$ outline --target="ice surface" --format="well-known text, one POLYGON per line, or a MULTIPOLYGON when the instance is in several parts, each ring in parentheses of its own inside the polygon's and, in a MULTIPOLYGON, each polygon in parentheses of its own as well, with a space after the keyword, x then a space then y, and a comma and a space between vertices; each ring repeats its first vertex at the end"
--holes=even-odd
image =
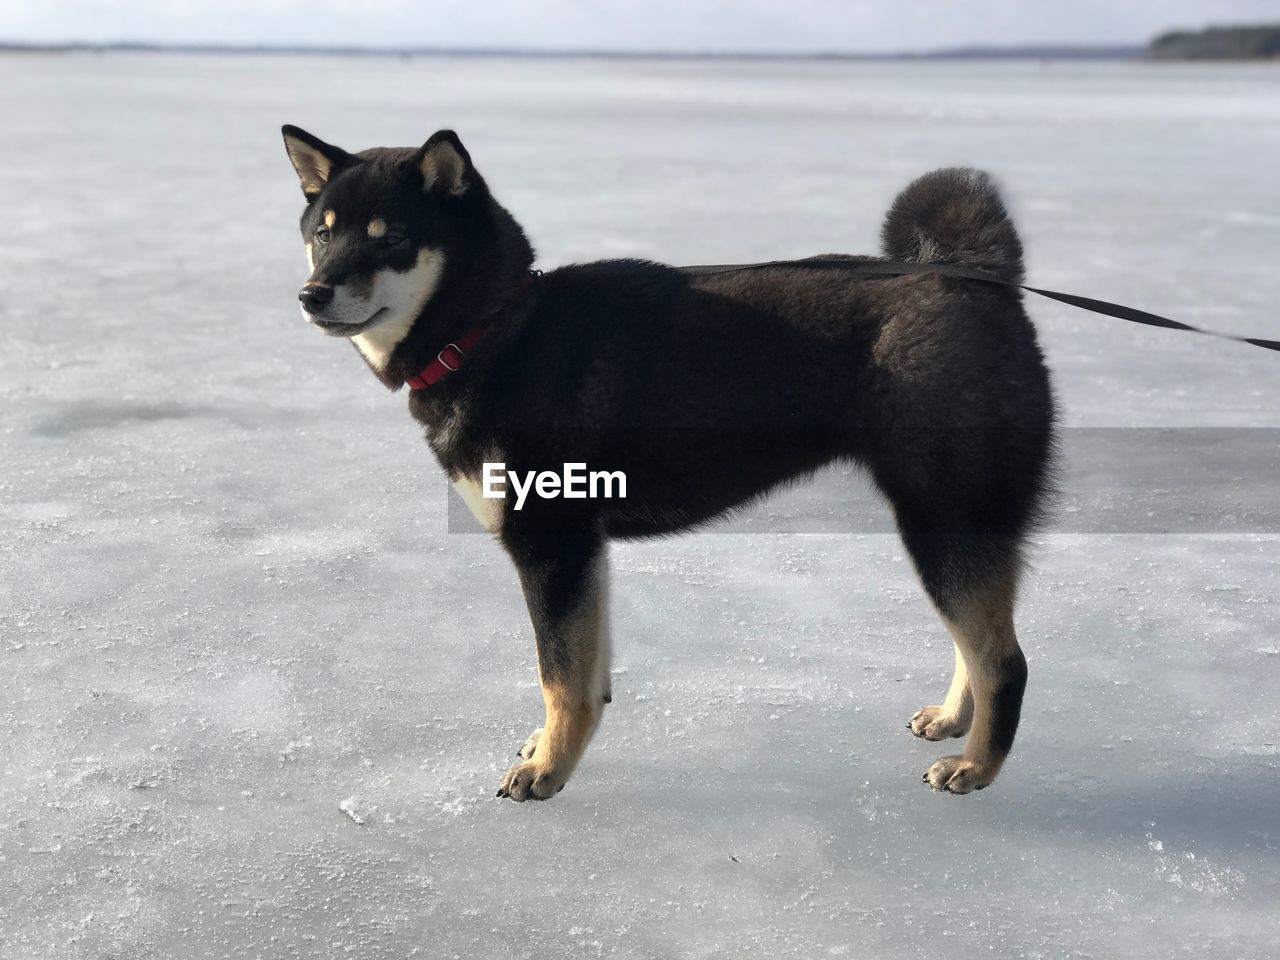
MULTIPOLYGON (((349 348, 303 327, 292 298, 306 271, 295 224, 300 198, 276 131, 289 121, 349 147, 420 141, 439 126, 457 128, 501 198, 528 226, 544 264, 624 254, 703 263, 873 249, 891 195, 923 169, 963 161, 999 175, 1027 244, 1033 281, 1246 333, 1275 337, 1280 235, 1280 75, 1273 68, 1098 65, 749 63, 29 56, 0 58, 0 129, 4 130, 0 385, 0 743, 0 958, 429 957, 1273 957, 1280 932, 1280 539, 1271 530, 1233 536, 1047 533, 1019 617, 1032 671, 1019 746, 994 788, 964 799, 929 793, 919 776, 941 747, 911 739, 904 720, 945 691, 952 654, 894 537, 881 535, 704 535, 616 550, 614 706, 573 781, 552 803, 517 805, 492 798, 500 775, 541 715, 529 630, 509 563, 485 537, 445 535, 446 489, 399 397, 382 392, 349 348)), ((1280 427, 1280 367, 1263 351, 1141 328, 1035 301, 1068 425, 1280 427)))

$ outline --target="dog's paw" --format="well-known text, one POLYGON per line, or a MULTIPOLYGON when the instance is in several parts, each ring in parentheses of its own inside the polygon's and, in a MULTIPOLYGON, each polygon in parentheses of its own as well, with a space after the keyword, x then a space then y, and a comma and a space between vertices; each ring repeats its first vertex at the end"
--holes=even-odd
POLYGON ((538 728, 532 732, 517 751, 517 756, 524 760, 531 760, 533 756, 540 738, 543 732, 543 728, 538 728))
POLYGON ((995 771, 990 771, 974 761, 966 759, 962 756, 949 756, 941 758, 933 763, 923 777, 924 782, 936 790, 957 794, 966 794, 975 790, 982 790, 995 779, 995 771))
POLYGON ((567 778, 558 775, 554 769, 549 769, 537 761, 527 760, 512 767, 505 775, 497 792, 497 797, 505 797, 520 802, 530 799, 539 800, 548 800, 563 789, 567 778))
POLYGON ((915 736, 931 741, 936 741, 964 736, 968 732, 969 722, 966 718, 944 714, 942 706, 927 706, 916 712, 908 722, 907 726, 915 736))

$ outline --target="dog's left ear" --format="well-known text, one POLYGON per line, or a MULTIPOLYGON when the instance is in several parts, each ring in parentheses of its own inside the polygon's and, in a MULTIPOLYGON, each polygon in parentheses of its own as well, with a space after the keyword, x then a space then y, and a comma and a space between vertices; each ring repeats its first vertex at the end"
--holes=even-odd
POLYGON ((301 129, 290 125, 284 125, 282 131, 287 152, 300 179, 303 192, 309 201, 314 199, 322 190, 336 170, 353 160, 350 154, 317 138, 301 129))
POLYGON ((468 153, 453 130, 441 130, 431 136, 416 154, 413 163, 422 173, 425 190, 447 196, 462 196, 477 178, 468 153))

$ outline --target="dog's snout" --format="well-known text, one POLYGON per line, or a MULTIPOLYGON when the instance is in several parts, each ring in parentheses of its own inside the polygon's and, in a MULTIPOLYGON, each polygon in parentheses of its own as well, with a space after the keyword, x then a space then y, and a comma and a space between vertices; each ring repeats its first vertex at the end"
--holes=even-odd
POLYGON ((316 284, 308 284, 303 286, 298 294, 298 298, 307 312, 312 313, 318 312, 334 299, 334 291, 331 286, 316 284))

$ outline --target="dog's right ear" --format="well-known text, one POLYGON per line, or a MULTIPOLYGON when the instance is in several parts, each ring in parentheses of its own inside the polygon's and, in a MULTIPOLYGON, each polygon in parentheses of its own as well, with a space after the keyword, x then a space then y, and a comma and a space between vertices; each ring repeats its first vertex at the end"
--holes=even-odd
POLYGON ((453 130, 440 130, 431 136, 415 155, 413 163, 422 175, 425 190, 446 196, 458 197, 467 192, 477 176, 467 151, 453 130))
POLYGON ((284 125, 282 132, 288 155, 300 179, 303 192, 309 202, 319 194, 335 171, 353 159, 350 154, 315 137, 303 130, 291 125, 284 125))

